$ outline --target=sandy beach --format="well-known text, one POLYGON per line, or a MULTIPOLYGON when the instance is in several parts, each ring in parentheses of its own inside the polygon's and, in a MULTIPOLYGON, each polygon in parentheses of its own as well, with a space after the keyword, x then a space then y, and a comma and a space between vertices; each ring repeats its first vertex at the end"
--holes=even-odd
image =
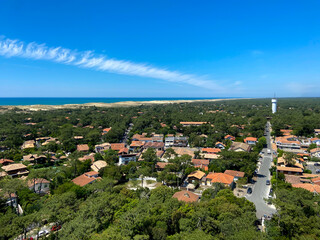
POLYGON ((95 103, 75 104, 53 105, 30 105, 4 106, 0 106, 1 111, 11 110, 17 108, 22 110, 31 111, 45 110, 68 109, 72 109, 86 107, 93 107, 91 106, 100 107, 132 107, 144 105, 168 104, 183 103, 204 102, 213 102, 231 100, 240 100, 238 99, 233 98, 231 99, 212 99, 190 100, 170 100, 148 101, 127 101, 112 103, 95 103))

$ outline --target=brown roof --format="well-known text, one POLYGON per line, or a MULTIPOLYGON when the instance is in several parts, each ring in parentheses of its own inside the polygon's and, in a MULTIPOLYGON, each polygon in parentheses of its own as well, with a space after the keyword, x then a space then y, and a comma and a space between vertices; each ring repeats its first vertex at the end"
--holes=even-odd
POLYGON ((249 145, 245 143, 237 142, 233 142, 230 148, 230 150, 234 150, 241 149, 244 151, 245 151, 249 152, 251 148, 250 145, 249 145))
POLYGON ((318 178, 313 178, 312 181, 314 184, 320 185, 320 177, 316 177, 318 178))
POLYGON ((161 158, 163 156, 164 152, 165 151, 160 150, 157 150, 156 153, 157 157, 161 158))
POLYGON ((91 165, 91 168, 92 170, 97 172, 101 169, 107 166, 108 165, 105 161, 101 160, 99 160, 95 162, 91 165))
POLYGON ((87 176, 83 174, 84 175, 81 175, 72 180, 73 183, 77 185, 81 186, 81 187, 93 182, 97 179, 89 177, 87 177, 87 176))
POLYGON ((318 185, 310 184, 306 183, 306 184, 301 183, 299 184, 292 184, 292 187, 297 188, 302 188, 307 190, 313 193, 316 192, 316 193, 320 193, 320 186, 318 185))
POLYGON ((197 170, 198 171, 195 171, 189 174, 188 177, 188 178, 192 177, 196 178, 200 180, 205 176, 205 173, 201 171, 197 170))
POLYGON ((206 178, 209 179, 211 179, 211 182, 217 182, 230 185, 233 182, 234 178, 233 176, 223 173, 209 173, 206 178))
POLYGON ((162 148, 164 147, 164 143, 162 142, 148 142, 144 144, 144 148, 162 148))
POLYGON ((79 144, 81 145, 77 145, 77 150, 80 151, 89 151, 89 146, 86 144, 79 144))
POLYGON ((216 142, 215 145, 216 146, 219 144, 223 145, 225 148, 225 146, 226 145, 221 142, 216 142))
POLYGON ((224 138, 226 139, 235 140, 235 137, 231 135, 226 135, 224 138))
POLYGON ((297 184, 301 183, 301 179, 300 176, 285 174, 285 181, 288 183, 293 184, 297 184))
POLYGON ((99 172, 95 171, 92 171, 84 173, 86 176, 94 176, 99 174, 99 172))
POLYGON ((172 163, 162 162, 157 162, 155 166, 156 169, 164 169, 165 167, 166 166, 172 163))
POLYGON ((208 122, 180 122, 180 124, 185 125, 198 125, 205 124, 208 122))
POLYGON ((209 165, 209 160, 203 159, 192 159, 192 163, 196 166, 200 165, 207 166, 209 165))
POLYGON ((230 175, 234 177, 242 177, 240 178, 244 177, 245 173, 240 171, 229 170, 225 170, 225 172, 223 173, 230 175))
POLYGON ((6 166, 2 166, 2 169, 7 172, 10 171, 19 170, 26 169, 26 166, 25 165, 20 163, 15 163, 17 164, 11 164, 6 166))
POLYGON ((182 156, 182 155, 186 154, 191 156, 192 157, 194 156, 194 152, 198 150, 195 148, 179 147, 172 147, 172 148, 177 154, 178 155, 182 156))
POLYGON ((320 152, 320 148, 313 148, 315 149, 311 149, 310 152, 311 153, 313 153, 320 152))
POLYGON ((199 196, 189 191, 184 190, 182 191, 176 192, 173 196, 173 198, 175 198, 179 200, 179 201, 190 202, 197 202, 199 200, 199 196))
POLYGON ((140 147, 144 145, 144 142, 140 141, 132 141, 132 144, 131 142, 130 147, 140 147))
POLYGON ((304 171, 300 168, 290 167, 285 167, 277 166, 277 170, 280 171, 295 172, 303 173, 302 172, 304 171))
POLYGON ((46 184, 51 183, 46 179, 42 178, 38 178, 36 179, 32 179, 28 180, 27 184, 29 188, 30 187, 34 186, 34 184, 39 184, 37 183, 46 184))
POLYGON ((116 151, 120 151, 121 149, 125 148, 125 144, 123 143, 111 143, 111 149, 116 151))

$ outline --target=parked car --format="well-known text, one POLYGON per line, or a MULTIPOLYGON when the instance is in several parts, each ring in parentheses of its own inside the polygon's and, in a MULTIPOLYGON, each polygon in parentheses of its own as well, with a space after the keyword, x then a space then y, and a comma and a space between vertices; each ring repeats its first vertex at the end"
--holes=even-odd
POLYGON ((318 169, 317 168, 316 173, 320 173, 320 169, 318 169))
POLYGON ((270 180, 266 180, 266 185, 270 185, 270 180))
POLYGON ((54 225, 53 227, 52 225, 51 231, 56 231, 61 229, 61 225, 54 225))
POLYGON ((251 194, 252 192, 252 188, 250 186, 247 191, 248 194, 251 194))
POLYGON ((39 234, 38 234, 41 238, 41 236, 45 236, 49 234, 49 231, 47 230, 43 230, 39 231, 39 234))
POLYGON ((315 161, 314 166, 320 166, 320 163, 316 162, 315 161))

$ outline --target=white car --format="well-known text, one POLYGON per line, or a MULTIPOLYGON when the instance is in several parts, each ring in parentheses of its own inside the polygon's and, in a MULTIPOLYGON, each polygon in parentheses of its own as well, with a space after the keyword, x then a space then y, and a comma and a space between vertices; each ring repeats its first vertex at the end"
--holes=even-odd
POLYGON ((41 230, 40 232, 39 230, 39 234, 40 238, 41 236, 45 236, 49 234, 49 231, 47 230, 41 230))

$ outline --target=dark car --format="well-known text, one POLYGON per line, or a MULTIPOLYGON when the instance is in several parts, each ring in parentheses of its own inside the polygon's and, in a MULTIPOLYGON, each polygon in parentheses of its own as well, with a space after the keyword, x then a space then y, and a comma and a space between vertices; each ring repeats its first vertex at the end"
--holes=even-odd
POLYGON ((266 180, 266 185, 270 185, 270 180, 266 180))
POLYGON ((314 166, 320 166, 320 163, 316 162, 315 164, 314 162, 314 166))
POLYGON ((252 188, 250 186, 247 191, 248 194, 251 194, 252 192, 252 188))

